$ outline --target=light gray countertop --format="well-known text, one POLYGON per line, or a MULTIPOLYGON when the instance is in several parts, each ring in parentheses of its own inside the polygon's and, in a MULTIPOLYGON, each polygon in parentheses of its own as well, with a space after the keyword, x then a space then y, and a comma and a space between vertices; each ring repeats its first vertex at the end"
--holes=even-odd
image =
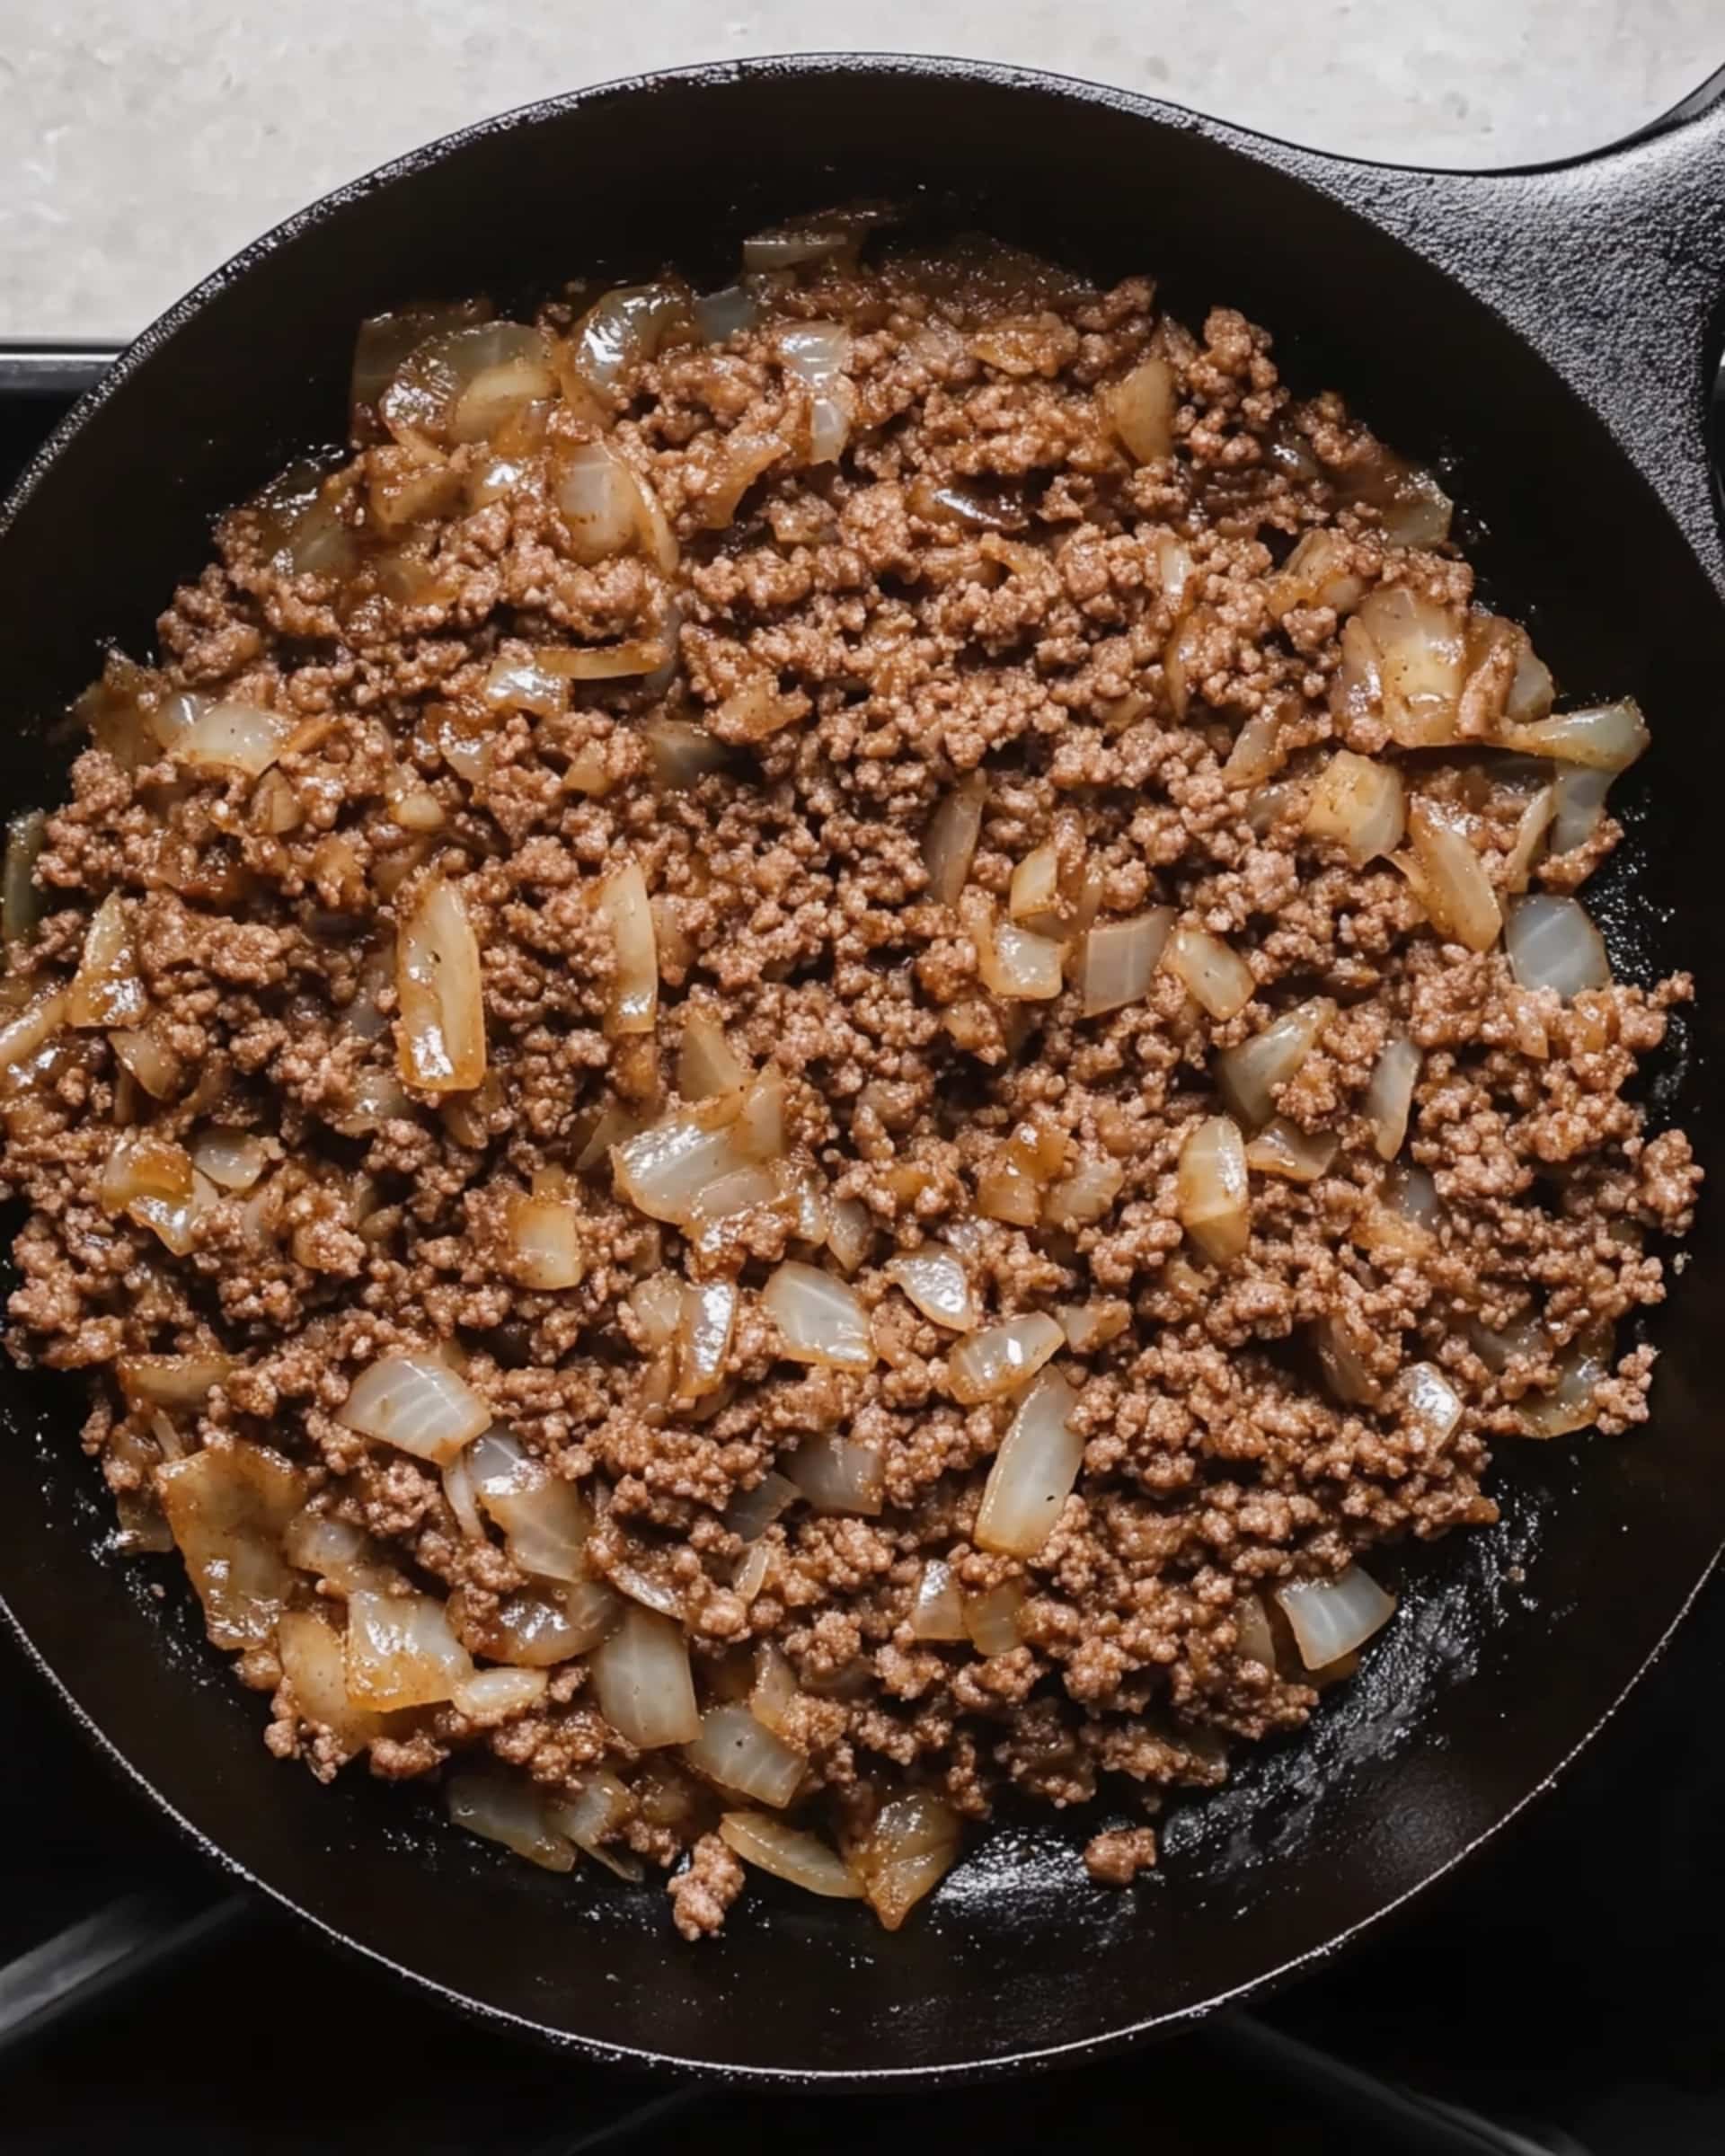
POLYGON ((1667 108, 1725 58, 1721 0, 876 0, 862 13, 822 0, 640 0, 627 6, 581 5, 578 0, 297 0, 287 8, 226 0, 0 0, 0 337, 124 340, 219 261, 301 203, 418 143, 491 112, 615 75, 720 56, 853 47, 979 54, 1111 81, 1318 146, 1398 162, 1487 167, 1562 156, 1605 143, 1667 108))

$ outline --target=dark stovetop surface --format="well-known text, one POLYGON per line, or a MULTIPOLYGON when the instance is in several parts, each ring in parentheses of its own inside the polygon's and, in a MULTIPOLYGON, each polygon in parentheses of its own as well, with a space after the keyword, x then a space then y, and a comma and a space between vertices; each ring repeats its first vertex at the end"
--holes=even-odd
MULTIPOLYGON (((692 2136, 772 2133, 842 2156, 900 2137, 985 2136, 1002 2156, 1091 2137, 1149 2135, 1160 2156, 1272 2145, 1281 2156, 1552 2151, 1588 2156, 1721 2156, 1725 2137, 1725 1582, 1716 1578, 1664 1661, 1561 1789, 1386 1934, 1289 1989, 1253 2020, 1228 2022, 1113 2062, 1017 2084, 886 2097, 711 2093, 668 2101, 664 2085, 567 2061, 450 2019, 367 1966, 336 1958, 272 1912, 241 1906, 56 2022, 6 2043, 7 2010, 40 1978, 40 1942, 116 1902, 164 1931, 219 1902, 224 1888, 91 1757, 14 1657, 0 1654, 0 2147, 29 2156, 72 2156, 115 2133, 261 2156, 314 2149, 390 2156, 463 2156, 478 2150, 561 2156, 604 2143, 656 2155, 692 2136)), ((46 397, 0 396, 0 490, 62 407, 46 397)))

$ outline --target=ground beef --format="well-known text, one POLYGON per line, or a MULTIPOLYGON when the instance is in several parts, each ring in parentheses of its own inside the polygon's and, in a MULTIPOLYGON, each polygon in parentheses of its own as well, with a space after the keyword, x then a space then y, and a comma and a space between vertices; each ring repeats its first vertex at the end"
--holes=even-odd
MULTIPOLYGON (((1629 1087, 1688 984, 1554 990, 1517 979, 1496 927, 1520 890, 1570 891, 1619 835, 1529 757, 1552 685, 1520 631, 1476 606, 1437 482, 1394 458, 1330 394, 1302 403, 1278 381, 1265 333, 1223 308, 1190 334, 1137 278, 1109 290, 983 243, 897 256, 876 243, 770 274, 694 309, 679 284, 547 307, 537 336, 448 309, 367 329, 349 452, 296 470, 220 526, 218 557, 163 616, 155 666, 115 659, 79 708, 91 733, 63 805, 16 830, 8 881, 4 1183, 23 1206, 10 1349, 94 1385, 88 1430, 135 1549, 181 1548, 215 1639, 274 1701, 270 1745, 325 1779, 362 1754, 384 1777, 421 1778, 458 1757, 456 1816, 558 1869, 582 1845, 668 1868, 677 1929, 715 1930, 742 1880, 718 1820, 770 1782, 796 1806, 775 1869, 835 1860, 799 1833, 834 1833, 884 1921, 897 1922, 1008 1786, 1044 1804, 1137 1803, 1225 1778, 1227 1744, 1300 1726, 1337 1670, 1308 1669, 1277 1593, 1335 1578, 1374 1546, 1491 1522, 1490 1445, 1642 1419, 1653 1356, 1614 1330, 1665 1292, 1658 1241, 1687 1228, 1699 1174, 1679 1132, 1650 1136, 1629 1087), (354 1381, 382 1356, 438 1356, 505 1434, 501 1483, 357 1431, 354 1381), (601 1639, 629 1639, 691 1657, 696 1697, 718 1719, 752 1697, 767 1752, 731 1772, 629 1738, 601 1639), (1029 1355, 1055 1342, 1057 1472, 1033 1532, 994 1533, 978 1511, 1024 1387, 967 1383, 960 1328, 1029 1355), (692 1112, 733 1172, 703 1215, 632 1203, 631 1139, 692 1112), (1312 1022, 1255 1102, 1231 1080, 1238 1050, 1298 1010, 1312 1022), (827 1356, 797 1333, 813 1266, 850 1344, 827 1356), (1111 932, 1136 920, 1128 992, 1091 996, 1111 932), (1392 791, 1368 844, 1336 780, 1392 791), (1405 1136, 1384 1076, 1411 1056, 1405 1136), (549 1542, 510 1520, 562 1495, 549 1542)), ((1090 1872, 1121 1885, 1154 1857, 1148 1826, 1099 1835, 1090 1872)))

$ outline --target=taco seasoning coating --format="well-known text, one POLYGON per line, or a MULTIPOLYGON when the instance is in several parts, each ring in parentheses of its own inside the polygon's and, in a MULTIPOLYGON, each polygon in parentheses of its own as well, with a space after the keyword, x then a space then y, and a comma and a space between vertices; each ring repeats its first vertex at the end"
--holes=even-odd
POLYGON ((444 1775, 455 1819, 548 1867, 665 1868, 680 1931, 710 1934, 757 1870, 905 1919, 1002 1792, 1127 1813, 1087 1860, 1115 1885, 1152 1863, 1162 1792, 1224 1780, 1228 1747, 1301 1725, 1393 1609, 1382 1546, 1491 1522, 1490 1448, 1642 1420, 1652 1358, 1614 1329, 1665 1291, 1653 1240, 1686 1230, 1699 1176, 1680 1132, 1649 1136, 1628 1088, 1689 983, 1619 986, 1573 892, 1619 837, 1605 790, 1646 740, 1632 704, 1570 713, 1521 630, 1478 606, 1436 481, 1391 455, 1330 394, 1302 403, 1279 383, 1264 332, 1222 307, 1191 334, 1137 277, 1109 290, 987 243, 896 255, 843 219, 698 300, 673 275, 623 293, 571 292, 527 326, 469 305, 383 317, 360 336, 350 451, 295 470, 220 526, 217 558, 163 616, 155 666, 114 659, 79 709, 91 731, 64 806, 15 830, 6 883, 4 1180, 26 1208, 8 1342, 16 1359, 88 1374, 87 1443, 117 1496, 126 1547, 182 1551, 216 1641, 272 1705, 270 1747, 317 1774, 444 1775))

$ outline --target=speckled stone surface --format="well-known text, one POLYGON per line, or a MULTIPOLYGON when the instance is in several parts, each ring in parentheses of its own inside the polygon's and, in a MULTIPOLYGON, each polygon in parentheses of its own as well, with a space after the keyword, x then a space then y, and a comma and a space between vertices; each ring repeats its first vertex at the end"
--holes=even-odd
POLYGON ((620 74, 727 55, 857 47, 996 57, 1138 88, 1298 142, 1390 161, 1481 167, 1570 155, 1619 136, 1668 106, 1725 57, 1725 10, 1719 0, 879 0, 863 11, 822 0, 643 0, 615 7, 564 0, 302 0, 287 8, 194 0, 0 0, 0 336, 123 340, 224 258, 304 201, 428 137, 537 96, 620 74))

